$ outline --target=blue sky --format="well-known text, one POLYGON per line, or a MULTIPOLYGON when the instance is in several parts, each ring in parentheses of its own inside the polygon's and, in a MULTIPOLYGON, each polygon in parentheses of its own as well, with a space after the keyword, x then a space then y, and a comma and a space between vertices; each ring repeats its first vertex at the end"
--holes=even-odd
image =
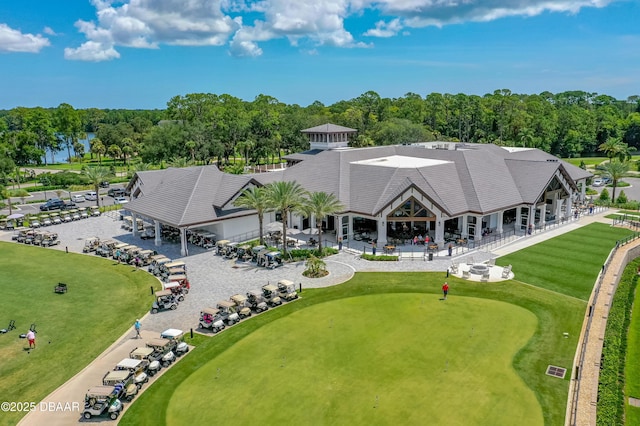
POLYGON ((640 3, 636 0, 215 0, 5 0, 0 3, 0 109, 37 106, 54 107, 65 101, 77 108, 164 108, 171 97, 191 93, 227 93, 249 101, 259 94, 271 95, 283 102, 305 106, 316 100, 328 105, 372 90, 384 97, 400 97, 407 93, 462 93, 482 95, 505 88, 517 93, 559 92, 569 90, 585 90, 624 99, 640 93, 640 3))

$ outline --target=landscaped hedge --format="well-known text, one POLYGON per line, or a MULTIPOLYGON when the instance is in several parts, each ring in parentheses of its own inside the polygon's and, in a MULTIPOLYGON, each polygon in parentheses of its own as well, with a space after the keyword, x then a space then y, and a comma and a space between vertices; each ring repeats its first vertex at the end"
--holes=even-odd
POLYGON ((397 261, 399 256, 395 255, 377 255, 363 254, 362 253, 361 258, 365 260, 376 261, 397 261))
POLYGON ((606 426, 624 424, 624 372, 627 341, 627 334, 634 297, 635 288, 637 284, 637 273, 640 262, 636 260, 628 264, 624 271, 614 296, 608 317, 604 340, 599 381, 597 415, 596 425, 606 426))
POLYGON ((293 249, 288 252, 293 260, 296 261, 304 260, 312 256, 315 256, 320 258, 329 256, 330 255, 338 254, 338 250, 333 248, 327 247, 323 247, 322 253, 316 249, 293 249))

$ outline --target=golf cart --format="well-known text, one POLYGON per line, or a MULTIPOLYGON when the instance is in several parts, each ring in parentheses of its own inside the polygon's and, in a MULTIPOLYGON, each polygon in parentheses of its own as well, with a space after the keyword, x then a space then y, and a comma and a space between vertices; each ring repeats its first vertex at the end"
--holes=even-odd
POLYGON ((145 266, 149 265, 151 262, 152 256, 154 256, 156 252, 152 250, 147 249, 145 250, 141 250, 137 255, 140 260, 142 265, 145 266))
POLYGON ((252 254, 251 247, 248 245, 244 245, 237 248, 237 250, 236 255, 238 260, 243 261, 250 261, 252 258, 252 254))
POLYGON ((155 237, 155 226, 153 225, 147 225, 149 226, 145 226, 145 228, 141 234, 140 233, 140 238, 144 240, 149 239, 154 239, 155 237))
POLYGON ((148 271, 152 273, 156 276, 160 275, 162 265, 166 264, 171 262, 171 259, 167 258, 166 256, 158 255, 159 256, 154 256, 152 261, 148 268, 148 271))
POLYGON ((186 266, 185 262, 181 261, 173 261, 160 265, 159 270, 159 275, 166 279, 169 275, 182 274, 186 274, 186 266))
POLYGON ((133 350, 130 354, 130 359, 141 360, 145 360, 149 363, 146 369, 148 376, 153 376, 160 371, 161 367, 160 358, 155 358, 161 354, 156 354, 155 353, 156 357, 154 357, 154 348, 146 346, 148 347, 139 347, 133 350))
POLYGON ((59 213, 51 213, 50 215, 51 221, 53 225, 57 225, 62 223, 62 221, 59 213))
POLYGON ((96 251, 97 249, 100 245, 100 239, 97 237, 90 237, 85 239, 85 241, 83 249, 83 253, 86 253, 96 251))
POLYGON ((294 300, 298 298, 298 294, 295 290, 295 283, 289 280, 283 280, 285 279, 279 281, 277 285, 278 287, 279 296, 286 301, 294 300))
POLYGON ((48 232, 42 235, 41 246, 45 247, 49 247, 51 246, 60 244, 60 240, 58 238, 58 234, 53 232, 48 232))
POLYGON ((42 226, 46 227, 47 226, 51 226, 52 224, 52 222, 49 215, 48 214, 45 214, 41 215, 42 226))
POLYGON ((217 333, 221 331, 226 327, 223 321, 218 318, 219 310, 214 308, 204 308, 200 314, 199 327, 206 329, 211 329, 213 333, 217 333))
POLYGON ((78 209, 80 217, 80 219, 87 219, 89 216, 88 212, 86 207, 82 207, 78 209))
POLYGON ((224 255, 225 258, 230 259, 236 257, 239 244, 238 242, 230 242, 225 246, 224 255))
POLYGON ((85 396, 85 403, 84 410, 82 415, 84 419, 90 419, 95 416, 108 415, 110 419, 115 420, 119 415, 123 407, 121 402, 115 394, 120 393, 120 391, 115 389, 114 386, 96 386, 89 389, 85 396))
POLYGON ((235 306, 235 311, 237 312, 241 319, 243 319, 251 316, 251 310, 247 300, 247 296, 240 294, 232 295, 230 299, 234 304, 235 306))
POLYGON ((162 290, 155 293, 156 299, 152 305, 151 313, 155 314, 162 310, 173 310, 177 309, 178 305, 175 297, 170 290, 162 290))
POLYGON ((73 221, 77 221, 81 219, 81 217, 79 212, 77 209, 73 209, 69 212, 73 221))
POLYGON ((91 209, 90 215, 96 217, 101 215, 100 208, 97 206, 92 206, 91 209))
POLYGON ((113 260, 117 260, 121 254, 123 249, 124 248, 130 245, 126 243, 116 243, 112 249, 111 255, 113 260))
POLYGON ((279 297, 278 288, 277 286, 269 284, 262 286, 263 295, 266 302, 271 306, 277 306, 282 304, 282 299, 279 297))
POLYGON ((240 321, 240 318, 238 314, 235 309, 235 303, 228 301, 219 301, 216 306, 219 311, 218 318, 225 322, 226 325, 232 325, 240 321))
POLYGON ((147 383, 149 379, 147 373, 147 369, 149 365, 149 361, 147 360, 141 359, 125 358, 116 365, 115 370, 125 370, 129 371, 134 374, 133 384, 136 385, 138 389, 142 388, 143 384, 147 383))
POLYGON ((169 275, 166 280, 169 283, 175 283, 179 284, 182 288, 182 293, 186 295, 187 294, 189 293, 190 287, 190 283, 185 274, 177 274, 173 275, 169 275))
POLYGON ((254 290, 247 292, 247 302, 251 308, 253 310, 259 313, 265 311, 269 309, 269 307, 265 301, 262 291, 258 290, 254 290))
POLYGON ((162 338, 155 338, 148 341, 147 344, 148 347, 153 349, 153 353, 151 354, 149 359, 157 360, 161 363, 162 367, 166 367, 175 361, 175 355, 172 350, 177 346, 175 342, 171 340, 162 338))
POLYGON ((257 245, 259 246, 254 246, 251 250, 251 260, 255 262, 257 262, 258 257, 261 252, 266 250, 266 246, 262 245, 257 245))
POLYGON ((189 349, 188 345, 183 341, 184 333, 182 330, 170 328, 165 330, 160 334, 161 338, 167 339, 174 343, 175 346, 171 349, 177 357, 187 353, 189 349))
POLYGON ((32 228, 40 228, 42 226, 39 220, 38 219, 34 219, 29 221, 31 222, 29 223, 32 228))
POLYGON ((68 212, 63 212, 61 216, 61 221, 65 223, 71 222, 72 221, 72 217, 70 211, 68 212))
POLYGON ((280 251, 270 251, 266 249, 259 252, 256 260, 257 266, 273 269, 283 264, 283 260, 280 251))
POLYGON ((217 249, 216 254, 221 256, 225 255, 225 246, 231 242, 228 240, 220 240, 216 243, 216 247, 217 249))
POLYGON ((107 257, 112 256, 113 251, 115 246, 118 244, 116 241, 109 239, 101 241, 101 242, 100 246, 96 248, 95 253, 97 255, 99 255, 103 257, 107 257))
POLYGON ((178 283, 176 282, 171 282, 167 283, 163 283, 163 290, 168 291, 170 291, 175 297, 178 303, 184 301, 184 290, 182 286, 178 283))
POLYGON ((103 378, 103 386, 113 386, 116 393, 117 398, 122 398, 130 400, 137 394, 138 388, 134 382, 134 374, 127 369, 120 370, 116 369, 107 373, 103 378))

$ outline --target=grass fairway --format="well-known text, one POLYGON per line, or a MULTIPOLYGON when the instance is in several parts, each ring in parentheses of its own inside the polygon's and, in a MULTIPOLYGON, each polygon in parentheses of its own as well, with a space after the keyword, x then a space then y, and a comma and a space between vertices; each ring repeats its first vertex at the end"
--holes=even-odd
MULTIPOLYGON (((0 393, 3 401, 38 402, 83 368, 127 330, 136 318, 148 310, 151 302, 148 287, 159 284, 151 275, 100 258, 17 244, 0 242, 0 270, 2 274, 2 296, 0 300, 0 327, 5 328, 11 319, 15 320, 17 329, 0 336, 0 393), (18 338, 19 334, 26 333, 32 322, 37 325, 36 350, 25 350, 28 346, 27 340, 18 338), (54 287, 59 281, 69 284, 68 294, 54 294, 54 287)), ((15 424, 25 413, 1 413, 0 424, 5 425, 15 424)), ((82 400, 83 395, 77 395, 76 401, 82 400)))
POLYGON ((257 424, 265 416, 271 424, 372 424, 382 422, 388 424, 445 424, 542 425, 542 411, 533 393, 513 369, 512 360, 516 353, 535 333, 537 319, 531 312, 510 304, 477 298, 457 297, 444 302, 435 297, 421 294, 386 294, 351 298, 316 305, 276 321, 248 336, 184 381, 176 391, 167 410, 167 424, 178 424, 184 415, 184 405, 190 406, 190 422, 197 424, 215 423, 221 412, 233 413, 234 423, 242 425, 257 424))
POLYGON ((546 376, 544 372, 548 364, 571 368, 586 302, 513 281, 485 285, 449 277, 450 297, 446 302, 440 301, 443 273, 358 273, 347 283, 329 288, 305 290, 300 300, 252 318, 213 337, 196 336, 189 342, 198 345, 187 357, 161 377, 132 405, 120 421, 120 425, 170 424, 205 424, 233 419, 234 424, 426 424, 441 425, 534 424, 556 425, 563 424, 569 381, 546 376))
POLYGON ((594 223, 511 254, 498 258, 497 263, 503 266, 512 264, 516 280, 584 300, 588 300, 599 272, 610 251, 615 245, 615 241, 633 233, 627 229, 617 228, 601 223, 594 223))

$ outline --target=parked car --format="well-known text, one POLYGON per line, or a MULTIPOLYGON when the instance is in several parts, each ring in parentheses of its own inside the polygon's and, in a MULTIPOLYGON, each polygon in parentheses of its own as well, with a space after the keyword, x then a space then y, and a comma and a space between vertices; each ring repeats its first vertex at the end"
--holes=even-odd
POLYGON ((592 185, 593 186, 603 186, 604 184, 604 182, 602 178, 597 178, 593 180, 592 185))
POLYGON ((104 181, 100 182, 99 186, 102 188, 108 188, 110 185, 111 184, 107 181, 104 181))
POLYGON ((52 198, 48 200, 45 203, 40 206, 40 210, 43 211, 55 210, 59 209, 63 210, 67 208, 67 207, 71 207, 74 206, 74 202, 66 203, 62 200, 58 198, 52 198))
POLYGON ((72 195, 71 197, 71 201, 74 203, 81 203, 86 201, 85 196, 81 194, 76 194, 78 195, 72 195))
POLYGON ((128 203, 128 201, 125 196, 121 196, 119 197, 114 197, 114 203, 122 205, 128 203))
POLYGON ((107 193, 108 196, 113 197, 124 197, 125 195, 125 190, 122 188, 110 188, 107 193))
POLYGON ((84 196, 85 199, 89 201, 96 201, 98 197, 97 193, 94 191, 89 191, 91 192, 87 192, 84 196))

